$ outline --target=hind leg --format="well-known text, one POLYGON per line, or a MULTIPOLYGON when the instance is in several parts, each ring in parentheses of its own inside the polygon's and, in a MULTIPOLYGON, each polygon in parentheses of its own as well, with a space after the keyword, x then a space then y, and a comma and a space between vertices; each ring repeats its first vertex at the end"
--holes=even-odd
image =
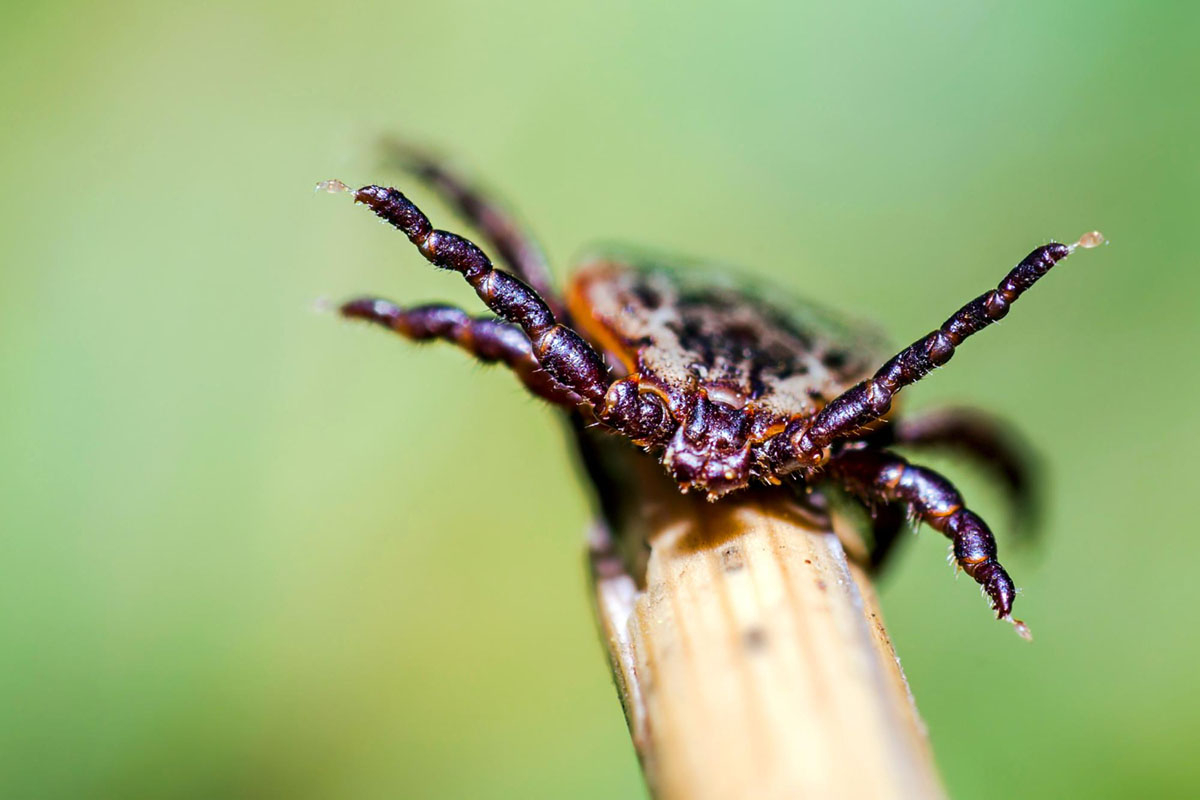
POLYGON ((1017 527, 1026 531, 1035 530, 1038 522, 1039 498, 1036 463, 1024 441, 1009 425, 989 415, 968 409, 941 409, 912 419, 899 420, 891 429, 891 438, 897 444, 942 451, 963 456, 994 475, 1002 484, 1015 513, 1017 527))
POLYGON ((902 535, 909 527, 907 511, 903 505, 895 503, 877 504, 871 512, 872 516, 871 527, 872 539, 869 555, 868 567, 872 573, 877 573, 883 568, 902 535))
POLYGON ((955 559, 959 566, 978 583, 989 598, 998 618, 1013 622, 1021 636, 1028 637, 1028 628, 1020 621, 1012 618, 1011 612, 1016 592, 1014 584, 996 557, 996 541, 985 522, 966 507, 960 494, 945 478, 928 469, 910 464, 897 455, 881 450, 862 449, 847 451, 830 460, 827 465, 828 478, 838 483, 867 503, 902 503, 918 521, 928 524, 952 540, 955 559))

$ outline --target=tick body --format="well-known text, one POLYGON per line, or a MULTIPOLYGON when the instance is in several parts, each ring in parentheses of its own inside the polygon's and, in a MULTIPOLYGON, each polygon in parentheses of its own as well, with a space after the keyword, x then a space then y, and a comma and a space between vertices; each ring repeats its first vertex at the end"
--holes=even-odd
POLYGON ((1052 242, 1037 248, 1010 270, 997 286, 966 304, 935 330, 889 358, 880 337, 868 327, 844 322, 814 305, 736 283, 725 274, 692 266, 670 267, 662 259, 608 251, 585 260, 560 299, 536 244, 495 204, 424 155, 403 150, 403 166, 449 201, 481 234, 485 246, 503 260, 498 269, 479 246, 456 234, 437 229, 400 190, 371 185, 354 191, 335 180, 319 187, 348 193, 402 233, 433 266, 461 273, 495 317, 474 317, 455 307, 438 304, 405 308, 373 296, 351 300, 340 307, 343 315, 375 323, 415 340, 437 339, 455 343, 484 361, 505 363, 529 390, 585 423, 625 438, 654 455, 683 492, 700 491, 713 501, 755 483, 788 485, 805 492, 836 486, 859 500, 875 514, 873 562, 881 562, 906 517, 928 524, 951 539, 955 562, 981 585, 999 618, 1009 620, 1027 637, 1028 629, 1011 615, 1016 588, 997 559, 994 535, 946 479, 887 450, 890 444, 951 447, 996 470, 1019 506, 1028 506, 1029 485, 1020 451, 994 421, 973 412, 945 412, 912 421, 894 419, 890 412, 896 394, 950 359, 964 340, 1006 315, 1018 297, 1077 247, 1093 247, 1104 239, 1093 231, 1071 246, 1052 242))

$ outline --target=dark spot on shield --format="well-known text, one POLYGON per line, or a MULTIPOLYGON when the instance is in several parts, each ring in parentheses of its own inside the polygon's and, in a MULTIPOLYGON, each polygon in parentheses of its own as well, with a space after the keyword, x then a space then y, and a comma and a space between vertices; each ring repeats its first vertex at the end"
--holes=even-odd
POLYGON ((836 371, 845 367, 848 362, 848 355, 840 351, 831 351, 822 355, 821 360, 825 367, 831 370, 836 371))
POLYGON ((825 406, 861 369, 851 342, 838 343, 838 331, 818 314, 809 315, 803 302, 785 311, 786 299, 744 287, 702 285, 700 275, 635 265, 608 278, 615 283, 610 293, 595 296, 604 302, 594 312, 598 321, 616 334, 616 341, 632 353, 625 353, 628 361, 637 363, 639 371, 664 369, 678 391, 689 392, 698 384, 721 384, 757 406, 768 398, 772 399, 761 407, 781 416, 812 414, 815 406, 825 406), (813 358, 831 372, 830 380, 811 380, 813 358), (822 392, 803 397, 807 384, 818 386, 822 392), (783 390, 789 379, 797 382, 801 397, 796 397, 795 383, 783 390))
POLYGON ((726 327, 725 332, 726 338, 731 340, 740 346, 752 346, 759 340, 759 332, 751 326, 740 324, 735 324, 726 327))
POLYGON ((655 289, 644 283, 638 282, 633 285, 633 292, 646 308, 650 310, 658 309, 662 305, 663 299, 661 294, 655 289))
POLYGON ((744 299, 734 292, 706 289, 686 289, 679 294, 679 303, 682 310, 690 308, 697 308, 710 311, 726 311, 737 307, 744 299))

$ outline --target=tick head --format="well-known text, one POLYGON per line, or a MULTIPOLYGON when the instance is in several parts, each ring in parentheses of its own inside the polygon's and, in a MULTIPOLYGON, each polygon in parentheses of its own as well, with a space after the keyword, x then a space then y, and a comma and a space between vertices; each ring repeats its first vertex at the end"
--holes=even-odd
POLYGON ((663 453, 662 462, 681 488, 705 491, 711 501, 729 492, 745 487, 749 482, 750 448, 748 440, 749 422, 743 410, 722 402, 712 400, 702 391, 686 422, 677 429, 663 453))

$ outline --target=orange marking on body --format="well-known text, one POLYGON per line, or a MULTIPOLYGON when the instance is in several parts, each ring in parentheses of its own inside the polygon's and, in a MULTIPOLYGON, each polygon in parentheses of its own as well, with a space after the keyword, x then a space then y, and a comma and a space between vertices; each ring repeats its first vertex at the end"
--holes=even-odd
MULTIPOLYGON (((786 420, 775 424, 766 429, 760 434, 750 438, 749 441, 753 444, 759 444, 780 434, 786 429, 788 422, 786 420)), ((748 414, 753 415, 757 413, 757 410, 750 405, 748 414)))
POLYGON ((634 373, 638 380, 638 386, 639 392, 652 394, 658 397, 663 401, 666 408, 670 409, 672 405, 670 395, 660 386, 652 382, 643 380, 640 375, 634 373))
POLYGON ((963 506, 957 505, 946 511, 932 512, 934 511, 927 512, 929 517, 940 518, 944 518, 949 516, 962 510, 963 506))
POLYGON ((609 326, 595 316, 587 296, 590 283, 595 280, 609 280, 602 274, 605 270, 602 266, 577 273, 568 285, 565 296, 566 305, 576 329, 584 338, 596 344, 619 361, 629 374, 637 371, 637 353, 625 343, 609 326))

